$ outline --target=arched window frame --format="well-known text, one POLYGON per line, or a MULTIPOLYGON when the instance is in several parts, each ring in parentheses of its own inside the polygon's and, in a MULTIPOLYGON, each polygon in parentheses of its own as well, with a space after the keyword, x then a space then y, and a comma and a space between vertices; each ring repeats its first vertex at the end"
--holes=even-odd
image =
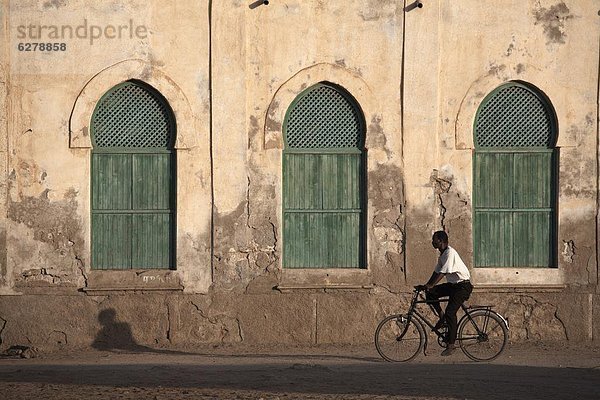
MULTIPOLYGON (((97 102, 93 112, 90 127, 92 147, 91 156, 91 200, 92 244, 91 269, 175 269, 176 171, 176 160, 174 148, 176 136, 176 127, 175 114, 164 96, 150 85, 138 80, 129 80, 111 87, 97 102), (168 140, 165 146, 108 146, 98 143, 97 136, 96 117, 108 96, 126 85, 136 86, 144 90, 162 107, 167 119, 168 140), (106 186, 122 184, 123 188, 116 188, 117 193, 123 196, 123 200, 117 200, 118 207, 108 208, 99 198, 102 184, 106 186), (117 175, 123 171, 122 182, 113 182, 119 179, 106 179, 102 182, 100 166, 104 162, 103 157, 118 167, 108 166, 109 171, 117 175), (158 181, 168 180, 166 184, 147 185, 142 182, 144 178, 158 171, 158 181), (118 223, 101 222, 103 218, 109 220, 111 215, 115 216, 115 220, 129 218, 130 222, 124 222, 119 228, 118 223), (114 234, 123 236, 120 241, 115 238, 114 234), (137 196, 136 190, 143 195, 137 196), (124 207, 124 202, 128 203, 128 207, 124 207)), ((108 204, 112 201, 109 194, 108 204)))
POLYGON ((474 267, 557 267, 557 248, 556 243, 558 199, 557 193, 559 152, 556 146, 558 138, 558 125, 555 111, 550 101, 542 91, 527 83, 516 81, 512 81, 498 87, 488 94, 481 103, 476 114, 473 129, 475 149, 473 155, 473 233, 474 267), (513 87, 522 88, 534 96, 542 106, 548 119, 550 134, 546 145, 522 146, 482 146, 478 137, 478 129, 480 118, 485 106, 502 91, 513 87), (531 182, 537 183, 539 191, 547 188, 540 202, 546 202, 545 208, 538 203, 531 207, 526 207, 521 204, 535 201, 520 194, 527 184, 518 185, 518 177, 525 178, 526 183, 531 182), (486 187, 487 183, 489 176, 485 176, 485 166, 482 160, 486 159, 493 168, 502 167, 502 176, 508 180, 503 191, 501 185, 496 188, 486 187), (496 229, 505 233, 505 235, 483 234, 487 231, 481 227, 486 211, 493 218, 504 213, 508 217, 506 221, 493 221, 488 223, 496 225, 496 229), (510 202, 510 206, 484 207, 481 203, 487 203, 494 189, 499 197, 511 193, 501 201, 510 202), (519 218, 540 215, 547 212, 548 221, 544 222, 516 223, 514 218, 519 218), (531 171, 537 164, 540 179, 536 182, 531 171), (536 240, 546 235, 546 247, 536 240), (539 181, 546 181, 548 185, 541 188, 539 181), (516 207, 515 203, 522 203, 516 207))
MULTIPOLYGON (((283 141, 284 145, 282 163, 283 197, 283 268, 366 268, 366 168, 366 151, 365 146, 366 126, 363 113, 357 101, 349 92, 339 85, 324 81, 307 88, 294 98, 285 114, 283 126, 283 141), (294 212, 305 213, 310 218, 310 210, 295 210, 289 206, 290 193, 290 186, 288 173, 290 169, 290 159, 297 156, 303 156, 316 158, 325 156, 342 158, 345 156, 354 158, 357 163, 357 176, 355 182, 357 200, 358 209, 344 210, 339 212, 353 212, 358 214, 358 220, 352 229, 342 228, 339 233, 342 241, 334 244, 335 240, 331 232, 324 234, 321 238, 317 235, 302 239, 292 233, 288 219, 289 215, 294 212), (313 147, 303 148, 290 145, 288 128, 291 114, 297 105, 310 94, 322 87, 326 87, 336 91, 351 105, 358 121, 358 138, 356 146, 340 147, 313 147), (307 254, 313 250, 307 242, 313 243, 320 240, 320 243, 328 243, 332 246, 325 245, 315 251, 312 256, 307 254), (353 241, 354 246, 348 244, 349 237, 353 241), (350 251, 345 251, 345 246, 353 247, 350 251), (298 257, 298 252, 305 254, 298 257), (296 252, 292 257, 291 252, 296 252)), ((315 214, 334 210, 313 210, 315 214)))

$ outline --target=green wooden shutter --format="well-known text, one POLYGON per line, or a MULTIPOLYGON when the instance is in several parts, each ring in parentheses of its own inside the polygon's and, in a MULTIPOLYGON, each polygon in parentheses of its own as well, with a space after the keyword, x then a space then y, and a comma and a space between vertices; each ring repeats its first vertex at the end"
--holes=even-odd
POLYGON ((554 114, 547 100, 540 94, 521 84, 512 83, 501 87, 486 97, 477 115, 475 129, 476 149, 473 162, 474 168, 474 259, 476 267, 548 267, 554 265, 556 204, 555 195, 557 153, 552 147, 556 136, 554 114))
POLYGON ((318 84, 301 93, 288 110, 284 127, 286 145, 283 156, 283 202, 284 232, 283 265, 287 268, 355 268, 364 267, 364 189, 364 160, 362 151, 364 132, 362 114, 353 99, 342 89, 330 84, 318 84))
POLYGON ((94 147, 92 154, 92 269, 171 268, 174 264, 174 182, 175 160, 172 148, 175 126, 173 114, 165 100, 154 89, 135 81, 129 81, 113 88, 103 96, 96 107, 92 120, 92 136, 94 147))

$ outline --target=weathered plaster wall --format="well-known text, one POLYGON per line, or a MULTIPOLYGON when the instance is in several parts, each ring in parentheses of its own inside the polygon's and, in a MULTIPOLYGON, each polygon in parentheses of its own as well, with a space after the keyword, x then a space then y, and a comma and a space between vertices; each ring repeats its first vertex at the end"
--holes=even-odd
POLYGON ((405 113, 405 167, 412 172, 406 175, 408 266, 418 269, 410 274, 415 282, 426 277, 426 265, 433 261, 433 255, 428 258, 422 255, 430 253, 430 232, 444 227, 449 233, 451 240, 470 265, 472 260, 471 216, 473 123, 478 106, 487 94, 502 83, 513 80, 525 81, 537 87, 548 96, 558 115, 560 158, 558 213, 559 217, 559 257, 557 269, 532 271, 511 269, 484 269, 474 271, 475 284, 542 285, 587 285, 596 283, 595 236, 596 196, 596 100, 598 72, 598 35, 590 35, 590 29, 598 31, 598 11, 593 2, 577 1, 511 1, 501 7, 491 7, 485 2, 469 0, 458 3, 429 2, 420 10, 407 13, 405 113), (437 66, 439 73, 422 68, 423 56, 428 64, 437 66))
POLYGON ((404 233, 400 125, 400 90, 403 11, 400 2, 324 2, 315 0, 276 2, 252 9, 237 0, 213 4, 213 127, 215 202, 215 239, 214 266, 216 286, 244 289, 256 277, 266 290, 278 285, 379 284, 396 291, 404 281, 403 254, 404 233), (341 279, 337 271, 290 271, 281 269, 281 173, 282 129, 285 112, 297 94, 308 87, 322 81, 334 82, 345 88, 358 100, 367 121, 366 144, 368 155, 368 228, 369 270, 349 272, 341 279))
POLYGON ((206 291, 210 283, 210 255, 211 181, 209 143, 208 50, 208 2, 191 2, 166 5, 161 2, 102 3, 91 7, 84 1, 59 2, 13 1, 6 7, 10 28, 6 42, 10 47, 10 95, 8 133, 10 153, 8 163, 8 268, 16 290, 24 292, 62 287, 69 292, 81 288, 104 286, 144 287, 148 281, 161 280, 190 292, 206 291), (131 78, 143 80, 161 91, 174 108, 178 125, 176 147, 178 168, 177 249, 177 271, 173 273, 130 274, 108 282, 90 269, 90 152, 89 123, 94 106, 102 94, 116 84, 131 78), (63 52, 29 52, 17 51, 19 41, 34 42, 33 38, 19 39, 17 26, 29 24, 78 27, 82 25, 103 27, 122 25, 143 26, 147 33, 144 37, 125 35, 122 39, 102 37, 91 41, 89 30, 86 38, 65 38, 67 49, 63 52))
POLYGON ((9 71, 7 34, 8 26, 8 4, 4 3, 0 7, 0 108, 0 295, 5 294, 11 291, 7 270, 6 255, 6 216, 6 186, 7 178, 6 169, 7 157, 8 101, 9 71))
POLYGON ((376 324, 383 316, 406 308, 411 285, 427 280, 437 255, 429 243, 432 231, 443 228, 471 266, 472 120, 483 97, 506 80, 528 81, 548 95, 558 115, 560 133, 559 266, 551 270, 474 270, 476 289, 471 304, 492 304, 510 320, 512 340, 600 338, 600 321, 595 244, 598 115, 598 12, 588 0, 507 1, 501 9, 479 1, 423 1, 424 7, 403 9, 405 1, 278 1, 251 9, 240 0, 214 1, 209 22, 209 1, 101 3, 91 6, 84 0, 3 2, 0 46, 0 173, 0 225, 0 294, 21 294, 0 297, 0 345, 31 344, 49 349, 68 347, 129 348, 180 346, 205 343, 370 343, 376 324), (177 271, 90 271, 89 118, 98 98, 113 85, 132 77, 151 83, 169 100, 178 121, 177 156, 178 168, 177 271), (295 271, 282 268, 281 162, 283 118, 289 105, 302 90, 322 80, 342 85, 356 98, 365 114, 368 181, 368 269, 295 271), (135 24, 149 27, 148 38, 122 41, 73 39, 65 55, 16 52, 17 41, 7 24, 33 23, 80 24, 85 19, 98 25, 127 23, 133 15, 135 24))

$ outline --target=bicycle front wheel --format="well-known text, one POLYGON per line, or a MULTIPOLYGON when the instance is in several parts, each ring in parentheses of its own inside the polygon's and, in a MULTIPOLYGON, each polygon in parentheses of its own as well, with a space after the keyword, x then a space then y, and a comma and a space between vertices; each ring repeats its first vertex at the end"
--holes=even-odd
POLYGON ((405 362, 414 359, 422 349, 425 341, 425 334, 421 324, 412 320, 408 320, 406 316, 399 314, 386 317, 378 326, 375 333, 375 345, 378 352, 386 361, 393 362, 405 362))
POLYGON ((490 361, 496 358, 501 354, 505 347, 508 339, 508 331, 503 320, 494 312, 487 310, 476 310, 470 313, 471 320, 466 315, 463 319, 458 329, 458 340, 461 349, 467 357, 475 361, 490 361))

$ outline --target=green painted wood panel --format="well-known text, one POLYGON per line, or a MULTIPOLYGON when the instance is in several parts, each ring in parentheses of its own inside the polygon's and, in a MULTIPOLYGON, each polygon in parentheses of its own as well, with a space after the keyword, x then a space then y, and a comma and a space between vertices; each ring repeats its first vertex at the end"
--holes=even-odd
POLYGON ((505 267, 512 266, 512 248, 513 244, 512 227, 512 212, 486 211, 475 211, 474 236, 474 249, 475 265, 479 267, 505 267))
POLYGON ((321 212, 307 212, 303 213, 284 213, 284 243, 285 267, 290 268, 361 268, 360 217, 360 212, 337 213, 321 212))
POLYGON ((92 241, 93 245, 92 258, 92 263, 93 269, 126 269, 130 268, 131 262, 131 256, 132 216, 129 214, 92 214, 92 241))
POLYGON ((514 257, 513 266, 517 267, 521 266, 530 267, 547 267, 552 265, 553 257, 551 244, 552 238, 552 214, 549 212, 529 212, 513 212, 513 219, 514 245, 514 257))
POLYGON ((138 153, 131 151, 124 153, 100 153, 92 155, 92 255, 93 269, 169 268, 173 265, 174 243, 174 220, 172 216, 174 209, 174 200, 173 191, 174 185, 173 170, 174 156, 170 153, 138 153))
POLYGON ((284 187, 283 191, 284 217, 284 267, 289 268, 360 268, 363 262, 362 228, 361 183, 363 178, 361 168, 361 153, 346 154, 284 153, 284 187))
POLYGON ((133 192, 133 209, 140 210, 166 210, 170 209, 172 196, 171 189, 172 170, 171 165, 172 154, 133 154, 133 192))
POLYGON ((551 149, 528 152, 476 152, 474 156, 474 259, 476 267, 546 267, 553 266, 554 232, 554 195, 556 178, 555 173, 555 152, 551 149))
POLYGON ((552 156, 553 154, 551 150, 547 152, 523 153, 515 153, 513 156, 514 162, 513 207, 521 209, 528 208, 547 208, 551 207, 552 197, 552 181, 553 177, 552 156))
POLYGON ((118 154, 92 153, 92 210, 124 210, 131 209, 131 203, 132 181, 131 177, 132 171, 131 154, 118 154))
POLYGON ((153 269, 168 268, 172 260, 172 216, 168 213, 164 213, 160 214, 155 213, 151 214, 141 214, 133 215, 133 225, 132 268, 137 269, 143 268, 153 269))
POLYGON ((479 208, 505 208, 512 207, 512 186, 513 164, 513 155, 509 153, 475 153, 474 168, 474 185, 476 193, 475 199, 475 206, 479 208))

